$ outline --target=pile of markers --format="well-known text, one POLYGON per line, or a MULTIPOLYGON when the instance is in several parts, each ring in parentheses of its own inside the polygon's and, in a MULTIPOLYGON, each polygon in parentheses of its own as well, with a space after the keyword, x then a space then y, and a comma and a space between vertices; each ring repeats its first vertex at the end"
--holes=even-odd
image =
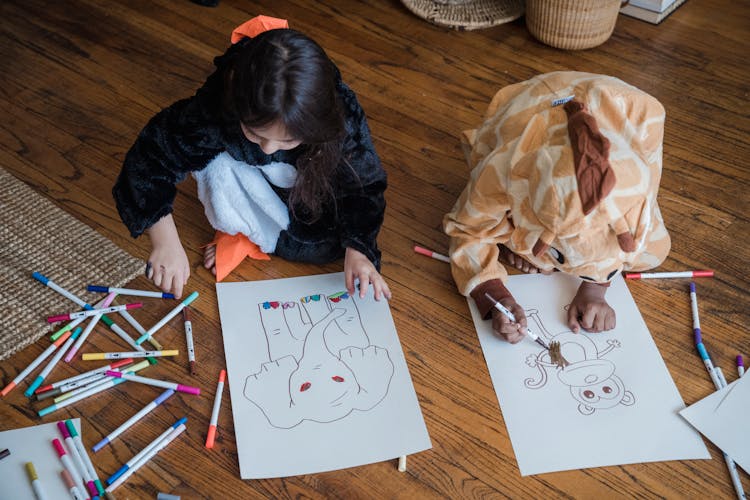
MULTIPOLYGON (((195 374, 195 358, 190 317, 187 306, 199 296, 197 292, 192 293, 149 329, 142 327, 128 311, 142 307, 141 301, 112 306, 113 299, 119 295, 174 299, 174 295, 166 293, 89 285, 87 290, 108 294, 92 306, 40 273, 33 273, 35 279, 78 305, 83 310, 47 317, 49 323, 63 321, 68 322, 51 336, 52 343, 9 383, 0 392, 0 396, 5 397, 47 359, 51 358, 24 392, 27 397, 34 397, 38 401, 50 400, 51 404, 39 410, 37 414, 41 417, 128 381, 167 389, 92 447, 93 452, 98 452, 177 392, 199 395, 201 389, 179 383, 140 376, 137 372, 157 363, 155 358, 179 355, 178 350, 165 350, 153 336, 160 329, 179 313, 183 314, 188 352, 188 367, 191 374, 195 374), (132 351, 82 354, 81 360, 112 360, 110 363, 65 379, 44 385, 45 380, 60 360, 70 363, 95 327, 100 321, 131 347, 132 351), (107 315, 118 314, 141 335, 135 340, 107 315), (142 345, 148 341, 156 350, 146 350, 142 345), (78 326, 88 319, 89 323, 84 327, 78 326)), ((187 418, 183 417, 172 425, 106 480, 106 489, 102 484, 77 432, 71 421, 57 422, 62 438, 68 446, 68 452, 57 438, 52 443, 64 467, 61 473, 73 499, 86 498, 87 490, 93 499, 105 495, 111 498, 111 492, 185 430, 187 418)), ((206 446, 212 448, 225 374, 222 370, 211 419, 206 446)), ((35 492, 39 498, 44 498, 43 487, 31 462, 25 466, 35 492)))

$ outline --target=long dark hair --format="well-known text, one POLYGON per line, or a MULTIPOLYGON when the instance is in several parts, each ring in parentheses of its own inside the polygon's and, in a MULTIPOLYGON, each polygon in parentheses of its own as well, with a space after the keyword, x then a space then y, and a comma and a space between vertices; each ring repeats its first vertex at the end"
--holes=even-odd
POLYGON ((343 111, 336 88, 337 70, 321 47, 302 33, 289 29, 277 29, 264 32, 247 42, 232 63, 225 79, 224 108, 229 117, 237 119, 248 128, 262 127, 275 122, 281 123, 292 138, 300 141, 303 149, 296 162, 297 180, 289 195, 289 207, 294 212, 296 208, 302 208, 309 223, 316 220, 321 216, 323 202, 333 196, 332 180, 341 158, 341 148, 345 134, 343 111))

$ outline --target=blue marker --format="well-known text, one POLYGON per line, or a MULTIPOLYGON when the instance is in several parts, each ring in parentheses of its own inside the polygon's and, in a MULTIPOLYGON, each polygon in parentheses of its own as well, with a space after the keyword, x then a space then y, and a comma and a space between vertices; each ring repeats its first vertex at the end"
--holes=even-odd
POLYGON ((195 300, 198 296, 198 292, 193 292, 184 300, 144 334, 136 340, 136 344, 140 345, 145 341, 150 339, 153 334, 163 326, 183 309, 195 300))
POLYGON ((141 458, 145 456, 173 431, 175 429, 186 423, 187 418, 183 417, 176 422, 142 450, 127 462, 111 476, 106 481, 108 486, 112 484, 129 469, 135 465, 141 458))
POLYGON ((173 294, 153 291, 137 290, 131 289, 110 287, 94 285, 87 285, 87 291, 106 293, 115 293, 118 295, 124 295, 148 297, 171 299, 175 298, 173 294))

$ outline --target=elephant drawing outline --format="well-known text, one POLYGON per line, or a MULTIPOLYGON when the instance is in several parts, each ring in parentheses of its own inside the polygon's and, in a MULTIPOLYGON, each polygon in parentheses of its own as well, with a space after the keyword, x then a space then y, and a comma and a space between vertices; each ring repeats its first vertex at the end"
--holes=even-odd
POLYGON ((257 304, 267 348, 267 356, 257 372, 246 377, 242 395, 261 410, 271 426, 283 429, 293 428, 305 421, 328 423, 340 420, 355 411, 370 411, 386 398, 394 373, 394 364, 387 349, 371 344, 354 299, 346 291, 328 295, 321 294, 307 295, 296 301, 267 301, 257 304))

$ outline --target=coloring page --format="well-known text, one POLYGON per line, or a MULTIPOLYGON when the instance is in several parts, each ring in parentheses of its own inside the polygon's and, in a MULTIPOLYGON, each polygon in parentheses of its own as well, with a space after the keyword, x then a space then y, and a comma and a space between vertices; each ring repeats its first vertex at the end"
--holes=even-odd
POLYGON ((218 283, 217 290, 242 479, 286 476, 313 473, 387 460, 431 448, 430 442, 386 299, 374 301, 371 288, 365 298, 352 297, 345 291, 343 273, 241 283, 218 283))
POLYGON ((750 411, 750 377, 744 375, 720 391, 715 392, 681 411, 680 415, 724 452, 728 454, 735 462, 750 474, 750 436, 747 425, 748 412, 750 411))
MULTIPOLYGON (((517 275, 509 277, 507 287, 526 312, 529 327, 554 350, 558 348, 565 362, 561 362, 528 336, 514 346, 492 334, 490 321, 481 320, 472 299, 469 304, 485 358, 522 475, 612 465, 656 461, 711 458, 700 436, 679 417, 678 413, 685 405, 621 276, 614 279, 605 297, 617 314, 616 329, 600 333, 572 333, 567 326, 566 309, 581 280, 561 273, 549 275, 517 275)), ((689 331, 685 335, 686 343, 692 339, 689 331)))

